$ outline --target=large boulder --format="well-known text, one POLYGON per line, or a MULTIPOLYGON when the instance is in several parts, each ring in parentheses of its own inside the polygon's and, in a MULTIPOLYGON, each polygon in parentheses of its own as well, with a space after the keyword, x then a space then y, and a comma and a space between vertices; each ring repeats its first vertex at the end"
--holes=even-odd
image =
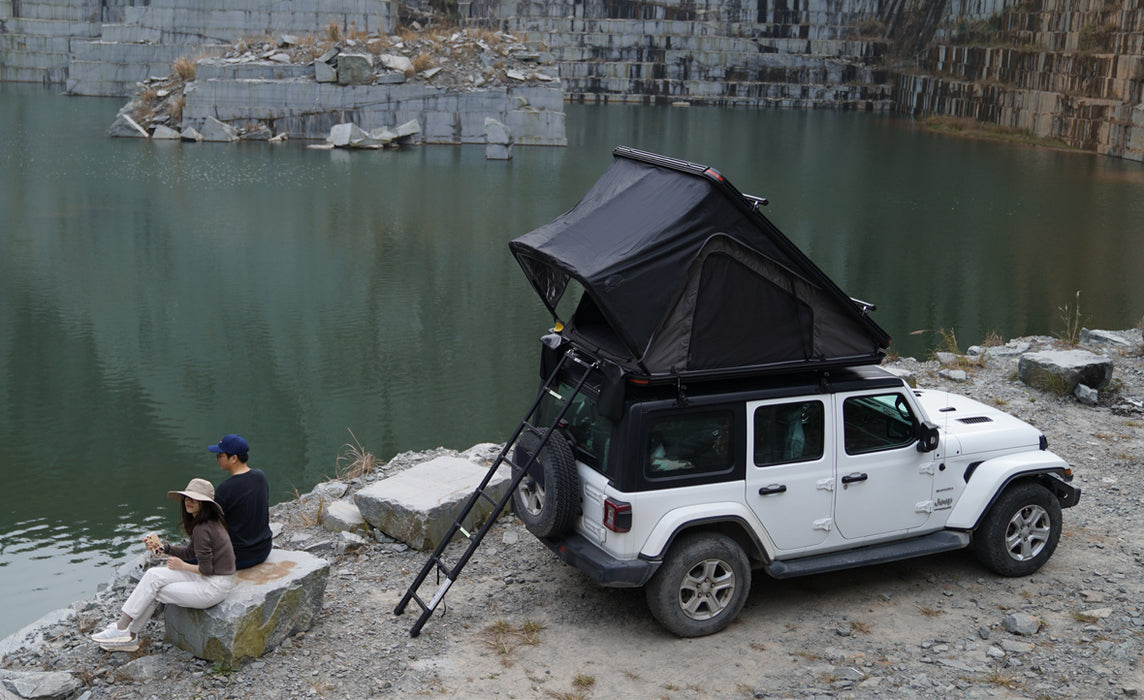
POLYGON ((1107 386, 1112 379, 1114 366, 1111 358, 1083 350, 1070 350, 1064 351, 1053 350, 1023 354, 1018 361, 1018 379, 1027 385, 1065 395, 1072 393, 1081 384, 1097 389, 1107 386))
POLYGON ((243 659, 259 657, 276 647, 288 636, 309 629, 320 612, 330 566, 325 560, 304 552, 274 549, 267 560, 257 566, 237 572, 235 587, 222 603, 207 609, 190 609, 168 604, 165 609, 165 641, 201 658, 221 663, 232 664, 243 659))
MULTIPOLYGON (((444 538, 476 488, 487 473, 487 468, 457 457, 439 457, 363 488, 353 495, 365 521, 392 537, 420 550, 434 549, 444 538)), ((480 527, 492 515, 493 505, 486 499, 480 498, 462 525, 470 532, 480 527)), ((488 495, 498 501, 506 492, 511 480, 507 467, 495 474, 486 488, 488 495)))

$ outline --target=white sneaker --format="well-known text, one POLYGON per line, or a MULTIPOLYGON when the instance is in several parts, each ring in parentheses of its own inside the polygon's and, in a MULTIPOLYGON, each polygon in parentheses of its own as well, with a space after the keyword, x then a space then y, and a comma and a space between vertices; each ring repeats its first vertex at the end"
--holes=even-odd
POLYGON ((135 652, 141 647, 137 637, 133 637, 129 642, 112 644, 110 643, 99 643, 100 648, 109 652, 135 652))
POLYGON ((124 629, 122 630, 118 629, 115 623, 110 623, 107 628, 100 632, 91 635, 92 640, 102 645, 118 645, 130 643, 134 640, 134 635, 128 630, 124 629))

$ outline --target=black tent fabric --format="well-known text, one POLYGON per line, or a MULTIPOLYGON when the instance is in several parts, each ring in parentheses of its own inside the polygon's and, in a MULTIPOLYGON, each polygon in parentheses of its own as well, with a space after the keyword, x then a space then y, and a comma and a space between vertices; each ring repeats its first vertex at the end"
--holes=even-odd
POLYGON ((774 371, 879 363, 890 338, 867 314, 870 306, 851 299, 759 211, 757 199, 745 197, 714 169, 621 146, 615 149, 613 162, 579 203, 555 220, 510 242, 509 248, 554 318, 570 280, 576 280, 585 291, 562 333, 563 338, 606 357, 631 373, 652 377, 679 377, 697 374, 774 371))

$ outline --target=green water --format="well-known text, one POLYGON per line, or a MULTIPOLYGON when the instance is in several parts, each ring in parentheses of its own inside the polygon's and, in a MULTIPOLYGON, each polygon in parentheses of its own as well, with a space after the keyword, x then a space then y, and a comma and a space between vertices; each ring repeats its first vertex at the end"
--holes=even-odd
POLYGON ((116 562, 137 551, 136 534, 172 524, 174 504, 163 496, 195 476, 222 478, 205 446, 228 432, 241 432, 252 444, 251 463, 267 471, 277 501, 334 473, 339 450, 352 436, 380 457, 440 446, 459 449, 507 437, 532 398, 537 364, 536 339, 551 322, 507 251, 507 242, 570 208, 608 165, 612 146, 624 144, 712 165, 745 192, 770 198, 767 214, 851 295, 879 304, 875 315, 902 354, 924 354, 940 328, 953 329, 964 346, 994 331, 1006 336, 1059 331, 1058 309, 1078 291, 1091 327, 1132 328, 1144 310, 1144 167, 1111 159, 925 134, 906 122, 861 114, 567 105, 569 148, 517 148, 512 162, 485 162, 483 146, 423 147, 381 152, 311 151, 298 144, 183 144, 107 139, 103 133, 123 101, 60 97, 42 87, 0 84, 0 517, 0 636, 95 590, 116 562))

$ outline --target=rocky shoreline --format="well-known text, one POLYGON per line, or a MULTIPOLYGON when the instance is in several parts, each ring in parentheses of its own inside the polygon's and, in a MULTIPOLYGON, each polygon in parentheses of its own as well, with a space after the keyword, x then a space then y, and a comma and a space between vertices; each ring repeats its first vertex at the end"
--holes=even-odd
MULTIPOLYGON (((114 616, 130 585, 128 566, 100 592, 1 642, 0 698, 342 698, 423 696, 588 698, 865 697, 1117 698, 1138 696, 1144 687, 1144 523, 1137 517, 1144 500, 1132 486, 1144 459, 1144 351, 1139 330, 1087 336, 1086 349, 1108 356, 1115 365, 1113 381, 1089 406, 1071 396, 1030 388, 1016 378, 1019 354, 1061 346, 1054 338, 1033 337, 932 360, 896 359, 886 365, 915 377, 919 386, 948 389, 1000 407, 1045 431, 1051 449, 1068 460, 1084 493, 1079 505, 1066 511, 1061 545, 1045 569, 1026 579, 1001 579, 986 572, 965 552, 788 581, 756 577, 747 605, 731 628, 710 638, 677 639, 660 630, 646 612, 641 590, 602 589, 546 551, 511 515, 503 515, 419 637, 408 636, 416 614, 395 615, 392 610, 427 556, 375 531, 369 538, 322 528, 324 505, 375 481, 453 450, 405 453, 363 474, 318 485, 312 492, 272 508, 278 548, 307 550, 332 562, 323 611, 314 626, 261 658, 234 668, 200 660, 162 642, 162 616, 149 623, 142 648, 134 654, 106 654, 85 635, 114 616)), ((477 445, 460 455, 485 465, 498 451, 495 445, 477 445)))

